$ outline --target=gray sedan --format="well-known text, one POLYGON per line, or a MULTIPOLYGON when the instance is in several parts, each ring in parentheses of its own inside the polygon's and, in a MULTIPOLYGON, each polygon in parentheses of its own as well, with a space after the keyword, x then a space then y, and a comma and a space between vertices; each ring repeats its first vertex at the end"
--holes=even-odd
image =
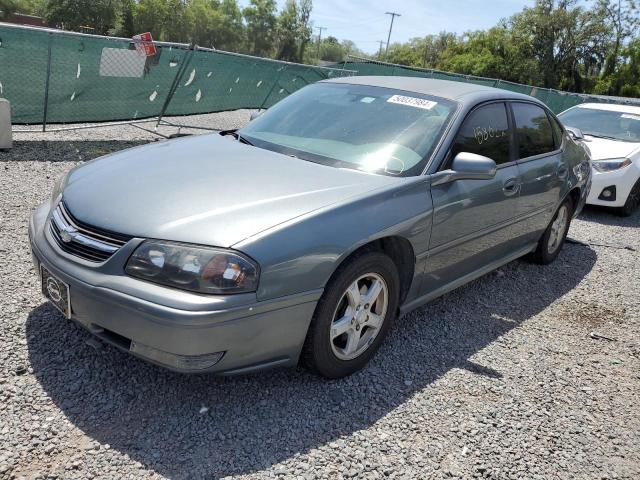
POLYGON ((241 129, 157 143, 113 154, 76 167, 60 181, 52 195, 31 217, 29 230, 34 261, 41 277, 43 294, 66 316, 106 341, 147 360, 178 371, 233 374, 301 363, 331 379, 348 375, 364 367, 385 338, 395 318, 522 255, 543 264, 553 261, 561 250, 571 219, 582 209, 591 179, 590 161, 584 148, 574 141, 547 108, 532 97, 486 87, 428 79, 396 77, 359 77, 319 82, 288 97, 241 129))

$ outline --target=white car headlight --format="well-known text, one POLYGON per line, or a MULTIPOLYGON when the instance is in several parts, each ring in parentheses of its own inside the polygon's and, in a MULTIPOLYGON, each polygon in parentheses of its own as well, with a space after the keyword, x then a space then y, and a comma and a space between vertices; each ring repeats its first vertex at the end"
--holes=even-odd
POLYGON ((627 158, 616 158, 612 159, 593 160, 592 163, 593 167, 598 171, 603 173, 605 172, 609 172, 621 169, 631 165, 631 160, 627 158))
POLYGON ((184 290, 208 294, 227 294, 256 291, 259 275, 259 267, 254 261, 238 252, 224 249, 152 240, 146 240, 136 249, 128 261, 125 270, 127 274, 151 282, 184 290))

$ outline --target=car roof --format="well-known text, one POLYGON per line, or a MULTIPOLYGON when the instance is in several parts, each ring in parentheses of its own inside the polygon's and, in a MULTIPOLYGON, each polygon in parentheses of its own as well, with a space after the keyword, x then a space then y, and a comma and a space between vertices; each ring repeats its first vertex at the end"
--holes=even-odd
POLYGON ((625 104, 618 104, 596 103, 585 103, 583 104, 578 104, 575 108, 598 110, 636 114, 640 115, 640 106, 631 105, 625 104))
POLYGON ((338 83, 382 87, 423 94, 432 95, 456 101, 475 103, 479 101, 493 99, 511 99, 533 101, 542 105, 538 100, 530 96, 510 91, 476 84, 454 81, 414 77, 392 76, 350 76, 322 81, 328 83, 338 83))

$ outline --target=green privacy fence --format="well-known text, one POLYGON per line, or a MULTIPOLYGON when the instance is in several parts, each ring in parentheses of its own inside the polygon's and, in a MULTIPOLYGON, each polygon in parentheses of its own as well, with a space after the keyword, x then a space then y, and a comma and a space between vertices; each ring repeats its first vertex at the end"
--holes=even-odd
POLYGON ((343 68, 357 72, 357 75, 386 75, 411 76, 440 79, 470 83, 503 89, 533 96, 547 105, 553 112, 558 113, 577 104, 588 102, 601 103, 625 103, 640 105, 640 99, 571 93, 510 82, 502 80, 445 72, 429 69, 424 69, 369 60, 356 57, 349 57, 347 61, 331 66, 335 68, 343 68))
POLYGON ((354 74, 345 68, 335 69, 303 65, 235 54, 181 44, 154 42, 157 52, 152 58, 138 55, 133 40, 0 24, 0 96, 11 101, 13 124, 28 124, 95 122, 130 120, 175 115, 218 112, 244 108, 266 108, 299 88, 322 79, 354 74))

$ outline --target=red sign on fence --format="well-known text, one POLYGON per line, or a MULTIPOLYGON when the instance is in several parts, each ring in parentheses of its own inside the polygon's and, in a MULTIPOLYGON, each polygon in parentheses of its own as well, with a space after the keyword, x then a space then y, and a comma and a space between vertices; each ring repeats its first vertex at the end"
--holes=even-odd
POLYGON ((152 36, 150 32, 139 34, 134 36, 133 39, 136 40, 135 47, 139 54, 142 56, 148 57, 156 55, 156 48, 153 42, 152 36))

